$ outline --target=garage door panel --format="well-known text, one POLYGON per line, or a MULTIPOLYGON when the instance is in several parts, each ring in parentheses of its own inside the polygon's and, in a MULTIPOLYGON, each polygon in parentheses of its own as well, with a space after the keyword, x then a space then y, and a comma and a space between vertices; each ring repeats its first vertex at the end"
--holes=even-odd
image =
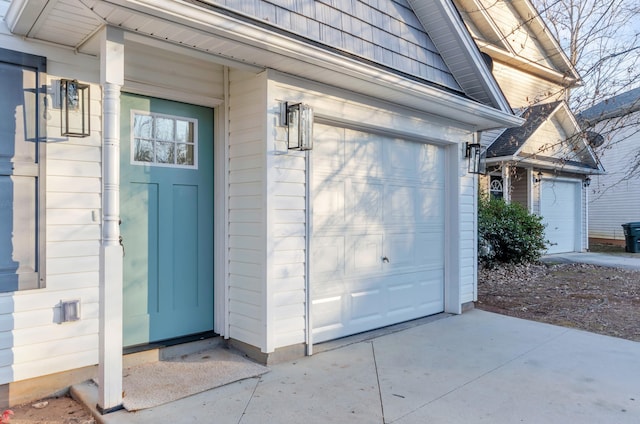
POLYGON ((345 195, 346 189, 344 180, 333 179, 323 181, 318 185, 317 192, 314 198, 313 205, 314 225, 321 227, 326 226, 344 225, 345 221, 345 195))
POLYGON ((407 232, 405 233, 387 233, 385 239, 384 254, 389 259, 389 263, 384 266, 388 269, 392 269, 404 267, 411 267, 416 266, 416 254, 418 250, 418 243, 417 234, 414 232, 407 232))
MULTIPOLYGON (((323 139, 314 142, 312 188, 313 212, 311 266, 311 311, 314 342, 320 342, 440 312, 444 306, 444 149, 410 141, 347 129, 344 136, 345 167, 329 173, 326 165, 332 160, 321 156, 328 154, 339 154, 340 148, 316 149, 323 139)), ((326 135, 333 132, 322 131, 326 135)))
POLYGON ((345 168, 349 174, 359 176, 374 177, 379 177, 382 173, 382 169, 381 140, 377 137, 370 134, 352 130, 346 130, 345 135, 346 141, 345 145, 346 155, 345 168))
POLYGON ((349 209, 358 222, 377 223, 382 222, 383 216, 383 183, 352 182, 349 198, 350 202, 349 209))
POLYGON ((352 275, 357 274, 367 274, 382 271, 382 260, 383 254, 382 250, 383 244, 383 236, 380 234, 374 234, 370 235, 360 235, 348 238, 349 248, 347 267, 347 272, 352 275))
POLYGON ((545 226, 545 237, 551 242, 551 246, 547 250, 548 253, 556 253, 571 252, 576 250, 576 237, 578 233, 577 225, 578 219, 578 191, 580 186, 578 182, 551 180, 542 180, 540 205, 541 213, 545 226))
POLYGON ((327 236, 325 237, 315 237, 312 246, 313 270, 315 277, 318 281, 324 281, 330 279, 339 279, 344 277, 345 265, 345 236, 327 236))
POLYGON ((322 333, 333 332, 339 332, 344 328, 342 312, 346 309, 343 304, 343 296, 333 296, 316 299, 312 302, 313 314, 313 320, 314 332, 322 333))
POLYGON ((417 173, 420 144, 414 143, 399 139, 393 139, 385 144, 385 155, 387 159, 385 170, 385 176, 389 178, 409 178, 414 179, 417 173))
POLYGON ((314 138, 315 142, 314 149, 314 169, 325 172, 329 175, 334 172, 344 168, 345 156, 344 129, 322 125, 316 125, 314 128, 314 138))
POLYGON ((416 242, 417 246, 416 251, 416 263, 422 266, 432 268, 434 267, 441 268, 444 262, 444 232, 439 228, 428 230, 422 230, 416 234, 416 242))
POLYGON ((439 188, 425 187, 418 189, 418 201, 417 222, 435 224, 440 226, 444 225, 444 210, 442 206, 445 200, 445 191, 439 188))
POLYGON ((350 295, 350 299, 351 303, 350 308, 350 324, 362 324, 368 321, 375 321, 380 320, 384 313, 384 308, 379 307, 385 303, 380 289, 371 289, 352 292, 350 295))
POLYGON ((402 223, 407 221, 414 222, 415 220, 415 211, 416 191, 413 186, 394 184, 388 184, 385 191, 385 201, 384 220, 385 224, 393 224, 398 222, 402 223))
POLYGON ((430 187, 444 188, 444 179, 441 177, 444 175, 445 167, 445 151, 440 147, 428 144, 419 144, 419 154, 417 155, 419 158, 417 168, 417 173, 421 181, 422 181, 430 187))

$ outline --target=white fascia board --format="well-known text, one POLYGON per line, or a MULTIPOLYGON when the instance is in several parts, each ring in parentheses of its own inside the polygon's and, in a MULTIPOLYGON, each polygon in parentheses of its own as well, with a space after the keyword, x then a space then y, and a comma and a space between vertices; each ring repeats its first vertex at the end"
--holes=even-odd
POLYGON ((577 85, 581 85, 582 81, 576 69, 570 61, 560 44, 553 35, 545 22, 529 0, 513 1, 513 5, 520 14, 523 19, 528 19, 530 23, 530 27, 534 32, 540 43, 545 49, 555 51, 550 53, 549 57, 554 57, 554 53, 572 74, 571 78, 575 79, 577 85))
POLYGON ((604 174, 604 169, 590 169, 567 164, 559 165, 555 165, 547 161, 542 160, 511 155, 512 156, 507 156, 488 158, 486 160, 486 166, 508 162, 509 163, 515 163, 516 166, 525 167, 534 167, 537 169, 542 169, 550 171, 556 171, 587 175, 604 174))
POLYGON ((543 78, 559 84, 565 87, 572 87, 580 85, 580 80, 575 77, 565 75, 558 71, 541 65, 522 56, 517 55, 510 50, 507 51, 485 41, 478 40, 479 47, 495 59, 500 60, 516 67, 543 78))
POLYGON ((6 13, 5 20, 8 28, 13 34, 25 36, 31 31, 42 11, 50 0, 12 0, 6 13))
MULTIPOLYGON (((495 103, 498 108, 504 112, 510 112, 511 108, 506 98, 485 62, 480 50, 468 30, 455 6, 451 0, 407 0, 428 33, 429 24, 438 14, 433 14, 433 8, 439 8, 447 20, 447 27, 451 30, 449 35, 451 40, 455 40, 457 47, 461 49, 464 53, 469 67, 478 77, 478 82, 483 87, 487 94, 495 103)), ((447 51, 439 51, 446 63, 447 51)), ((456 70, 452 69, 455 75, 456 70)))
MULTIPOLYGON (((108 0, 103 2, 120 6, 172 22, 192 27, 249 46, 256 47, 321 68, 323 68, 369 82, 404 95, 414 108, 421 109, 421 105, 428 106, 432 109, 435 105, 441 110, 444 116, 456 116, 456 120, 474 127, 478 130, 518 126, 522 124, 522 119, 511 115, 509 107, 496 84, 497 95, 505 102, 499 110, 446 91, 376 67, 304 42, 253 24, 249 22, 211 11, 204 11, 202 7, 173 0, 108 0)), ((473 52, 482 60, 478 48, 473 44, 473 52)), ((469 42, 474 43, 469 35, 469 42)))

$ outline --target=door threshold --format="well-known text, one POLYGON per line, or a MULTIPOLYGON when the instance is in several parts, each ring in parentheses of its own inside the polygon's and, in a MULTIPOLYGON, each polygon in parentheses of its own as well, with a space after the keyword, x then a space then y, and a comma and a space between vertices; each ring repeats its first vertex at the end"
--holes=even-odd
POLYGON ((123 349, 123 366, 126 367, 152 362, 170 359, 216 347, 224 342, 223 340, 216 332, 211 331, 145 344, 130 346, 123 349))

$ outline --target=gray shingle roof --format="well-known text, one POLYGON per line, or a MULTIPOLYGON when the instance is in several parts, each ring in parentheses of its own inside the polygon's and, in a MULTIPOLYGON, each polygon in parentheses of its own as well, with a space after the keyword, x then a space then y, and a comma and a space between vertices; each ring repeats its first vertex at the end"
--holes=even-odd
POLYGON ((576 116, 579 120, 588 124, 593 124, 604 119, 613 118, 626 115, 633 112, 640 110, 640 87, 607 99, 585 110, 576 116))
POLYGON ((486 155, 487 158, 510 156, 514 155, 520 148, 560 104, 560 100, 555 102, 537 104, 526 109, 521 116, 526 120, 522 126, 507 129, 488 147, 486 155))

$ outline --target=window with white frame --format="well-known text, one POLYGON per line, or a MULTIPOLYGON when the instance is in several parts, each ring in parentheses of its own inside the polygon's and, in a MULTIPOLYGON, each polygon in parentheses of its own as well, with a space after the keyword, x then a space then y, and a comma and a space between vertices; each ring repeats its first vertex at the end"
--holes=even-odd
POLYGON ((132 164, 143 164, 157 166, 189 168, 197 168, 197 120, 189 118, 133 110, 132 115, 132 127, 131 160, 132 164))
POLYGON ((504 193, 503 178, 500 176, 490 176, 490 193, 493 198, 501 199, 504 197, 504 193))

